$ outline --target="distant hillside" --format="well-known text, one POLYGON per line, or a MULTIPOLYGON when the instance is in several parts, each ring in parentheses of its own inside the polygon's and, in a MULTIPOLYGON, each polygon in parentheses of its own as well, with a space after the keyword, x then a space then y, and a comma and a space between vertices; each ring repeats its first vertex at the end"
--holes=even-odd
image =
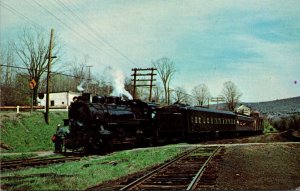
POLYGON ((300 114, 300 96, 298 97, 290 98, 271 101, 266 102, 248 103, 242 103, 252 108, 253 109, 258 111, 269 118, 289 116, 290 115, 296 114, 300 114))
MULTIPOLYGON (((300 96, 298 97, 290 98, 277 100, 264 102, 246 103, 241 103, 251 108, 258 111, 262 114, 268 118, 273 119, 275 118, 286 117, 296 114, 300 115, 300 96)), ((221 103, 217 105, 216 104, 210 105, 210 108, 217 109, 217 107, 226 110, 227 107, 225 103, 221 103)))
MULTIPOLYGON (((259 112, 268 119, 272 126, 277 129, 277 130, 282 131, 289 129, 300 129, 300 96, 298 97, 290 98, 271 101, 266 102, 246 103, 240 103, 249 107, 253 110, 255 110, 259 112)), ((221 103, 217 105, 216 104, 210 105, 210 108, 217 109, 222 109, 226 110, 226 108, 227 108, 225 103, 221 103)))

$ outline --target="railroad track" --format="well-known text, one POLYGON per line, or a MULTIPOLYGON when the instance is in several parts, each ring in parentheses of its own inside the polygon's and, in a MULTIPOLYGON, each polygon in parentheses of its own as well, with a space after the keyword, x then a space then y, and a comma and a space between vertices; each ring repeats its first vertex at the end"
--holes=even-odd
POLYGON ((299 136, 295 136, 297 135, 293 133, 297 132, 291 129, 287 130, 281 134, 283 135, 283 136, 292 141, 299 142, 300 141, 300 137, 299 136))
POLYGON ((203 147, 201 148, 197 148, 190 151, 186 152, 182 155, 168 162, 149 172, 143 176, 130 179, 126 180, 119 184, 109 188, 102 188, 100 189, 119 190, 161 190, 165 189, 170 190, 192 190, 196 188, 202 175, 206 168, 208 164, 219 150, 221 147, 203 147))
POLYGON ((57 158, 49 158, 45 159, 37 158, 33 158, 27 159, 17 160, 1 161, 1 170, 18 169, 20 168, 31 167, 43 166, 52 164, 68 162, 69 161, 74 161, 79 160, 82 158, 78 156, 65 156, 67 157, 57 158))

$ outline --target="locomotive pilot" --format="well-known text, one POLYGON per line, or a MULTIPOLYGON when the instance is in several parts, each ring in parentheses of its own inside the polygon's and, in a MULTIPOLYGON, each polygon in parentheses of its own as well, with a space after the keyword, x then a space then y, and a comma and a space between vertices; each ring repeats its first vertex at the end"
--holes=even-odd
POLYGON ((69 134, 69 129, 66 127, 61 127, 60 123, 59 125, 58 123, 57 128, 54 141, 55 145, 55 152, 62 152, 62 150, 64 146, 64 141, 65 137, 69 134))

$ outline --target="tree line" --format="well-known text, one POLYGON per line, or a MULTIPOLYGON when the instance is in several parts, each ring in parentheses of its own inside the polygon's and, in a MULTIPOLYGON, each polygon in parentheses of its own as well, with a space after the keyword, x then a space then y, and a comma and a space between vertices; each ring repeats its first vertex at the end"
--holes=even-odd
MULTIPOLYGON (((0 54, 0 105, 30 105, 33 99, 33 104, 37 105, 38 94, 46 91, 46 78, 48 62, 49 48, 49 44, 48 35, 36 29, 28 28, 24 28, 16 42, 11 41, 1 45, 0 54), (29 88, 29 83, 32 79, 36 82, 36 86, 32 89, 29 88)), ((107 80, 104 73, 102 76, 94 76, 88 64, 88 56, 81 59, 75 57, 71 62, 63 65, 69 67, 62 67, 62 63, 61 59, 63 55, 62 47, 60 46, 58 37, 53 39, 52 54, 57 57, 52 61, 51 80, 50 92, 72 91, 77 92, 78 84, 85 83, 85 91, 97 95, 110 95, 113 90, 112 83, 107 80), (56 71, 55 68, 61 68, 56 71)), ((161 83, 157 83, 153 91, 153 101, 160 103, 169 104, 176 102, 179 103, 203 106, 208 106, 211 96, 208 87, 204 84, 197 84, 192 90, 191 94, 188 94, 185 88, 180 86, 171 89, 170 85, 176 72, 175 64, 171 59, 164 57, 151 62, 153 67, 157 68, 157 72, 161 83)), ((224 98, 229 110, 233 110, 239 101, 241 94, 234 82, 228 81, 223 84, 223 88, 221 94, 224 98)), ((146 88, 137 88, 137 97, 143 100, 147 100, 149 95, 149 90, 146 88)), ((133 88, 130 77, 125 79, 125 89, 132 94, 133 88)))

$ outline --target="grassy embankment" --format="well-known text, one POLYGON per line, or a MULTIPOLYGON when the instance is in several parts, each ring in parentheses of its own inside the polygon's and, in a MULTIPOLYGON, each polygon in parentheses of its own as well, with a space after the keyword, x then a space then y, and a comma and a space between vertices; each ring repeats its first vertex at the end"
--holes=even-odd
POLYGON ((84 158, 79 161, 47 166, 48 167, 32 168, 10 172, 2 172, 1 179, 2 189, 13 190, 21 189, 22 190, 80 190, 92 187, 108 180, 116 179, 122 176, 143 170, 148 167, 156 165, 173 157, 182 152, 184 147, 176 147, 164 146, 166 147, 149 148, 116 152, 105 156, 92 156, 84 158))
POLYGON ((264 130, 263 131, 264 134, 273 133, 274 133, 278 132, 278 130, 272 126, 268 120, 264 120, 263 123, 264 130))
POLYGON ((50 112, 49 116, 50 120, 49 126, 45 123, 44 116, 43 112, 34 112, 32 113, 26 112, 18 114, 10 113, 5 113, 1 112, 1 121, 2 125, 1 130, 1 144, 2 144, 9 148, 9 150, 1 150, 1 153, 8 152, 18 152, 22 153, 36 151, 46 151, 53 150, 53 144, 51 140, 51 136, 55 133, 56 129, 56 125, 59 123, 63 123, 63 119, 67 118, 67 112, 50 112))

